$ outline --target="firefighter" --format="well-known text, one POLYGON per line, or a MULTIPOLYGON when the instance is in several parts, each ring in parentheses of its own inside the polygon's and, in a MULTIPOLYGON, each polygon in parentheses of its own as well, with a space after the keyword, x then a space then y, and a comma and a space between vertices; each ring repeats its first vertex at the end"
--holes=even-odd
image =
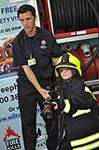
POLYGON ((77 150, 86 150, 99 149, 99 123, 98 108, 95 97, 87 86, 85 84, 83 79, 82 81, 82 73, 80 61, 77 57, 72 54, 68 52, 62 56, 58 59, 57 64, 55 68, 55 74, 57 78, 59 91, 60 91, 62 98, 64 101, 65 105, 62 111, 63 112, 62 114, 59 133, 60 138, 58 143, 57 150, 72 150, 70 149, 77 150))
MULTIPOLYGON (((17 81, 18 85, 18 95, 20 111, 21 115, 22 125, 22 130, 24 142, 25 150, 36 150, 36 140, 37 136, 36 129, 36 121, 37 101, 39 104, 41 109, 43 109, 43 102, 48 98, 46 97, 50 97, 48 88, 52 88, 53 86, 53 81, 52 76, 53 72, 52 57, 57 57, 61 56, 61 52, 59 50, 55 39, 51 33, 45 29, 37 27, 35 23, 36 19, 36 11, 34 7, 28 4, 20 6, 17 12, 18 17, 23 27, 23 28, 20 32, 15 38, 12 43, 14 65, 18 67, 18 77, 17 81)), ((54 130, 53 134, 50 135, 51 126, 52 126, 55 119, 55 117, 53 117, 53 118, 49 120, 45 119, 47 133, 48 137, 47 142, 47 146, 48 150, 55 150, 57 141, 57 132, 56 127, 54 130), (52 140, 54 144, 50 144, 52 143, 52 140)))

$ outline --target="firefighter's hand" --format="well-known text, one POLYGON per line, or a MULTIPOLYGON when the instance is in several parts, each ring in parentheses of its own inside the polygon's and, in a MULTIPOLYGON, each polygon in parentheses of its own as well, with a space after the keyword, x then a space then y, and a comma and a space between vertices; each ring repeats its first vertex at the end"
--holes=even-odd
POLYGON ((51 99, 51 96, 49 95, 49 91, 45 89, 42 88, 40 92, 40 93, 45 100, 47 100, 51 99))

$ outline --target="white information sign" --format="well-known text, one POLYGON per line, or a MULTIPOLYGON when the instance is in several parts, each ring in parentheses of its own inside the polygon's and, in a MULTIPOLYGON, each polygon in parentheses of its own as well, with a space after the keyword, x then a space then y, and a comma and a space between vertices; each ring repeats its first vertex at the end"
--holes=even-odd
MULTIPOLYGON (((12 75, 11 74, 8 76, 6 76, 2 78, 0 78, 0 150, 24 150, 23 137, 22 138, 21 123, 20 112, 18 104, 18 100, 17 85, 16 81, 17 77, 17 75, 16 74, 12 75)), ((38 106, 37 113, 37 124, 36 122, 37 128, 37 150, 46 150, 46 139, 47 137, 45 128, 45 124, 40 114, 40 110, 38 106)))
POLYGON ((0 47, 2 47, 4 42, 7 40, 8 40, 15 37, 20 31, 22 28, 22 26, 19 21, 17 15, 17 11, 20 6, 24 4, 29 4, 35 7, 36 11, 37 18, 36 21, 36 25, 39 26, 40 26, 38 11, 37 5, 37 1, 35 0, 0 0, 0 47))

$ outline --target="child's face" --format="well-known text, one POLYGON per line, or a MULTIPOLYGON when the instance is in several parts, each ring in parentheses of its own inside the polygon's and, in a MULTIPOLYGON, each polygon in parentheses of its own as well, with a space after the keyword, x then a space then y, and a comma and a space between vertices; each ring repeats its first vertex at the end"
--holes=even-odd
POLYGON ((60 71, 61 78, 65 80, 69 79, 73 76, 73 72, 72 69, 68 68, 61 68, 60 71))

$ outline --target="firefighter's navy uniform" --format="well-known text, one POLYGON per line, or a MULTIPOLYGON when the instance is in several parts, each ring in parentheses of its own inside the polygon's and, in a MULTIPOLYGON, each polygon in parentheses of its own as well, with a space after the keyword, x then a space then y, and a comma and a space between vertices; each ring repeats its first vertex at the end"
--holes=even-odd
POLYGON ((89 89, 84 83, 81 79, 80 77, 82 74, 81 70, 80 63, 79 59, 70 53, 67 53, 67 55, 64 55, 60 57, 57 63, 56 68, 56 75, 59 79, 59 83, 58 84, 60 87, 62 94, 63 92, 63 97, 65 104, 64 111, 63 109, 61 128, 62 128, 61 137, 60 141, 59 150, 72 150, 70 149, 77 150, 86 150, 99 149, 99 118, 98 109, 99 109, 96 103, 96 100, 94 96, 89 89), (60 71, 59 73, 60 68, 64 68, 65 67, 70 68, 74 70, 75 70, 76 74, 72 79, 66 80, 62 80, 60 76, 60 71))
MULTIPOLYGON (((55 39, 54 39, 52 34, 50 33, 45 29, 41 29, 37 27, 36 30, 37 32, 35 36, 31 37, 27 37, 24 31, 25 30, 22 30, 12 43, 13 47, 13 52, 14 64, 19 67, 18 72, 18 76, 19 76, 17 80, 18 84, 18 89, 19 103, 22 121, 22 128, 23 132, 24 142, 26 149, 27 150, 35 150, 36 140, 36 110, 37 100, 42 110, 42 107, 43 109, 42 103, 44 100, 27 78, 24 72, 21 67, 21 65, 29 65, 35 74, 39 82, 43 88, 48 88, 53 86, 52 76, 53 72, 52 61, 51 57, 57 57, 61 55, 61 53, 58 48, 55 39), (28 145, 30 146, 28 148, 27 144, 28 145)), ((51 127, 52 126, 55 119, 54 115, 51 119, 45 119, 46 123, 46 127, 48 135, 48 139, 47 144, 48 150, 55 150, 57 138, 57 127, 56 127, 52 129, 51 127), (50 129, 51 131, 53 134, 50 134, 50 129), (51 143, 53 140, 53 144, 51 143)))

